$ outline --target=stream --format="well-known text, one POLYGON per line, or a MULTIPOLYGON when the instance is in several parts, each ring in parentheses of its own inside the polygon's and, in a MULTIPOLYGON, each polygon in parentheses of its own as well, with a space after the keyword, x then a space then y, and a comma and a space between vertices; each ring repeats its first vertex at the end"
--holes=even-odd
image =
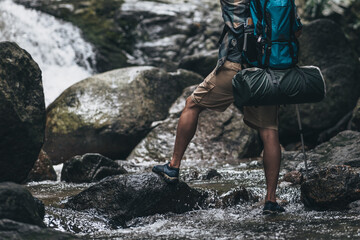
MULTIPOLYGON (((262 202, 241 202, 235 206, 224 208, 212 208, 196 210, 182 214, 169 213, 137 218, 127 221, 127 228, 120 228, 114 229, 106 218, 95 211, 80 212, 62 208, 63 203, 67 201, 68 197, 74 195, 94 184, 75 184, 58 181, 28 182, 27 187, 35 197, 39 198, 46 204, 46 212, 45 221, 46 225, 57 230, 71 232, 86 238, 97 239, 356 239, 360 238, 360 217, 357 212, 345 211, 312 211, 305 209, 300 199, 300 186, 292 186, 286 182, 281 182, 277 191, 278 199, 286 207, 286 213, 273 216, 262 216, 262 202)), ((262 199, 265 194, 265 182, 262 168, 256 159, 235 164, 216 162, 207 162, 199 166, 198 161, 184 160, 180 178, 188 178, 187 182, 190 186, 201 189, 213 189, 220 195, 240 186, 244 187, 252 194, 262 199), (195 172, 201 177, 210 167, 215 168, 222 175, 222 179, 208 180, 190 180, 195 172)), ((149 171, 151 164, 142 163, 142 171, 149 171)), ((55 168, 59 176, 62 165, 57 165, 55 168)), ((280 180, 284 173, 280 172, 280 180)))

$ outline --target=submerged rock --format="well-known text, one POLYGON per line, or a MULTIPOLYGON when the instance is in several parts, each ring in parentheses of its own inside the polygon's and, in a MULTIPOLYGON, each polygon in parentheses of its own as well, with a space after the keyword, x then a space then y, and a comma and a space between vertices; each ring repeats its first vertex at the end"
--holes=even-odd
POLYGON ((13 183, 9 182, 0 183, 0 219, 9 219, 20 222, 36 225, 41 227, 45 227, 43 220, 45 213, 44 207, 43 203, 39 200, 33 197, 29 191, 24 187, 20 185, 13 183))
POLYGON ((76 236, 71 234, 53 230, 53 229, 44 228, 34 225, 18 222, 8 219, 0 219, 0 233, 1 239, 22 240, 30 239, 33 240, 64 240, 81 239, 76 236))
MULTIPOLYGON (((360 94, 360 83, 358 77, 359 62, 339 26, 330 20, 321 19, 312 22, 304 26, 302 35, 299 39, 301 48, 299 60, 299 65, 314 65, 320 67, 324 76, 326 83, 326 97, 321 103, 301 104, 300 107, 301 117, 306 140, 313 144, 317 143, 319 134, 323 131, 332 127, 336 124, 347 114, 353 109, 360 94)), ((282 142, 290 142, 299 141, 298 128, 295 107, 289 106, 280 109, 280 126, 279 131, 282 142)), ((318 139, 322 141, 328 140, 331 136, 325 136, 325 139, 318 139)))
POLYGON ((57 176, 52 164, 52 163, 48 155, 42 149, 41 151, 38 158, 33 167, 26 180, 26 182, 35 181, 39 181, 50 180, 55 181, 57 180, 57 176))
POLYGON ((259 201, 259 197, 254 195, 245 188, 243 187, 238 187, 236 188, 231 190, 225 193, 220 196, 217 205, 217 207, 231 207, 243 202, 255 202, 259 201))
POLYGON ((191 188, 185 182, 180 182, 177 184, 168 184, 159 176, 154 173, 143 173, 141 174, 123 175, 110 177, 85 190, 77 195, 70 198, 64 207, 79 210, 95 209, 99 212, 108 215, 114 224, 124 225, 126 221, 136 217, 152 215, 158 213, 164 213, 168 212, 181 213, 195 209, 202 205, 207 195, 191 188))
POLYGON ((82 156, 76 156, 70 159, 64 163, 61 174, 61 181, 80 183, 87 182, 91 182, 98 181, 108 176, 123 174, 128 172, 124 168, 119 165, 114 161, 99 154, 93 154, 89 153, 82 156))
POLYGON ((9 181, 20 183, 25 180, 37 159, 44 140, 45 118, 45 106, 41 72, 38 65, 27 52, 19 47, 16 43, 6 42, 1 42, 0 45, 0 141, 0 182, 9 181))
POLYGON ((125 159, 131 151, 138 143, 152 128, 152 122, 164 119, 168 116, 168 110, 171 105, 182 92, 183 87, 201 82, 202 76, 184 70, 172 73, 168 73, 158 68, 144 66, 119 69, 90 77, 72 86, 63 92, 47 109, 46 140, 43 149, 48 153, 54 164, 61 163, 74 156, 92 152, 96 152, 113 159, 125 159))
POLYGON ((208 170, 202 178, 203 178, 203 180, 219 179, 223 178, 221 177, 223 176, 219 173, 218 173, 216 169, 212 169, 208 170))
POLYGON ((360 172, 351 168, 352 167, 341 165, 343 166, 334 166, 322 169, 312 174, 310 178, 305 181, 301 186, 301 199, 305 206, 313 209, 322 210, 333 209, 338 210, 347 208, 348 204, 352 202, 360 199, 360 172))
MULTIPOLYGON (((234 106, 230 106, 225 112, 219 113, 214 111, 206 110, 201 113, 198 122, 197 131, 194 137, 190 143, 184 155, 184 160, 188 159, 195 160, 203 160, 209 161, 238 162, 240 158, 258 156, 261 151, 261 147, 260 140, 256 131, 246 126, 242 120, 243 116, 234 106)), ((137 146, 130 155, 128 159, 132 159, 138 162, 149 161, 168 161, 171 159, 179 116, 185 104, 185 100, 192 92, 196 86, 192 86, 184 90, 183 94, 175 103, 170 110, 171 116, 162 122, 157 123, 157 125, 137 146)))

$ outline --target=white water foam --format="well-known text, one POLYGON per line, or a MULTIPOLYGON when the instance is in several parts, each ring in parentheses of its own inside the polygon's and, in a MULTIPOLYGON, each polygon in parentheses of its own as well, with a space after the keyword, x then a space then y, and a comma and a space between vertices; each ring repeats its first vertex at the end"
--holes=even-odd
POLYGON ((95 73, 92 67, 95 63, 95 56, 93 46, 81 38, 81 31, 71 24, 59 20, 54 17, 35 10, 28 9, 9 0, 0 0, 0 41, 10 41, 15 42, 22 48, 29 52, 42 71, 45 100, 47 106, 67 88, 77 82, 95 73))

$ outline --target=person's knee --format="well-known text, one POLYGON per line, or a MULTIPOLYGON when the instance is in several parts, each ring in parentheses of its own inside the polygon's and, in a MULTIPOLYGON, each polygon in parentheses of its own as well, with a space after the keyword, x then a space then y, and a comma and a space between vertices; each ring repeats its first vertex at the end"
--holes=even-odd
POLYGON ((274 129, 269 129, 261 128, 263 129, 259 129, 260 135, 263 142, 276 141, 278 141, 278 131, 274 129))
POLYGON ((186 102, 185 106, 184 111, 190 110, 195 111, 199 111, 199 113, 202 109, 202 107, 198 105, 192 100, 191 96, 190 96, 186 99, 186 102))

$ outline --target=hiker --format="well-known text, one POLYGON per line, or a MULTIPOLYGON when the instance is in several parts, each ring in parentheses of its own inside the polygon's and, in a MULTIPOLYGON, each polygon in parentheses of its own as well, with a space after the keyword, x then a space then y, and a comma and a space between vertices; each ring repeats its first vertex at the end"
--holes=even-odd
MULTIPOLYGON (((193 137, 196 131, 199 115, 203 110, 208 109, 220 112, 225 111, 234 101, 232 80, 236 73, 248 65, 244 60, 242 56, 243 39, 244 33, 243 26, 249 17, 250 13, 249 4, 251 0, 220 0, 222 10, 222 14, 225 25, 220 42, 218 62, 214 70, 198 86, 187 100, 178 123, 175 144, 171 161, 163 165, 157 165, 153 167, 153 172, 157 173, 163 176, 165 181, 170 183, 177 182, 179 177, 179 169, 183 155, 189 143, 193 137)), ((282 212, 286 210, 276 203, 276 191, 280 167, 281 156, 281 152, 278 134, 278 105, 272 105, 270 106, 244 107, 243 112, 244 116, 243 121, 252 128, 258 130, 264 147, 263 156, 263 163, 266 180, 267 190, 263 214, 282 212)))

